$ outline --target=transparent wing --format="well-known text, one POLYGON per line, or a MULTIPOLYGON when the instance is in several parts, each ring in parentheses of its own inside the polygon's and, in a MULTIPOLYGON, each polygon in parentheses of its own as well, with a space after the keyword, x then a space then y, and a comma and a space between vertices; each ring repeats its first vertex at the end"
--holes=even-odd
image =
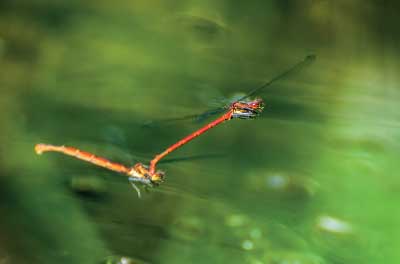
POLYGON ((144 127, 153 128, 157 127, 164 126, 171 124, 176 124, 176 122, 185 121, 191 120, 195 122, 201 122, 217 114, 222 113, 227 109, 224 107, 220 107, 218 108, 212 109, 201 113, 183 116, 181 117, 164 119, 160 120, 154 120, 147 122, 142 126, 144 127))
POLYGON ((233 102, 241 101, 246 99, 259 93, 277 82, 289 77, 295 74, 303 69, 308 66, 316 60, 316 55, 312 54, 305 57, 305 58, 288 69, 270 80, 255 88, 251 90, 247 93, 245 95, 237 96, 234 99, 224 103, 222 107, 215 108, 202 113, 189 115, 180 117, 160 120, 150 121, 144 124, 143 127, 155 127, 164 126, 170 124, 174 124, 177 122, 191 120, 195 122, 201 122, 215 115, 225 112, 228 106, 233 102))
POLYGON ((227 157, 227 154, 219 153, 212 153, 208 154, 201 154, 184 157, 171 158, 167 159, 160 160, 159 164, 165 164, 179 162, 185 161, 202 160, 207 159, 222 158, 227 157))
POLYGON ((262 85, 251 90, 244 96, 237 101, 239 101, 244 100, 254 95, 255 95, 275 83, 289 77, 294 74, 295 74, 303 69, 308 66, 316 60, 316 55, 312 54, 307 56, 306 56, 303 60, 297 63, 290 68, 275 77, 268 81, 262 84, 262 85))

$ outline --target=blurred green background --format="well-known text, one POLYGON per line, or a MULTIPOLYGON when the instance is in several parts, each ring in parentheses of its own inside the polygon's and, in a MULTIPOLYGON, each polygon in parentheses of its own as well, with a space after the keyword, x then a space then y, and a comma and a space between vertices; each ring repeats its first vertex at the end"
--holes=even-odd
POLYGON ((399 61, 398 1, 324 0, 229 1, 193 0, 148 1, 2 0, 0 4, 0 144, 0 263, 239 263, 262 264, 367 263, 400 263, 400 229, 400 184, 398 159, 400 150, 399 77, 399 61), (202 124, 194 122, 152 122, 198 113, 213 107, 222 99, 248 91, 312 53, 318 56, 314 64, 260 94, 267 106, 258 120, 235 120, 225 123, 172 154, 171 158, 182 160, 158 165, 168 174, 161 187, 147 191, 140 200, 125 177, 59 154, 36 155, 32 149, 35 143, 68 144, 130 165, 147 160, 202 124), (195 156, 204 158, 183 160, 195 156))

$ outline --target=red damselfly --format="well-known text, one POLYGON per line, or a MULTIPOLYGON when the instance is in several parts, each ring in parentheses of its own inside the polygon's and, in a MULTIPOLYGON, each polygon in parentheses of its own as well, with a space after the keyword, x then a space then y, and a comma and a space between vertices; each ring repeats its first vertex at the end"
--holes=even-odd
POLYGON ((196 122, 200 122, 205 120, 215 115, 220 114, 227 111, 231 106, 232 102, 237 102, 245 100, 253 96, 258 95, 267 88, 272 86, 272 85, 289 77, 300 71, 316 60, 316 56, 313 54, 307 56, 302 60, 293 65, 289 68, 277 75, 273 78, 263 83, 259 86, 251 90, 244 95, 238 98, 234 98, 234 100, 230 100, 231 102, 212 109, 210 109, 200 113, 194 114, 178 117, 169 118, 160 120, 156 120, 150 121, 144 124, 145 127, 156 127, 161 126, 164 124, 173 123, 179 121, 192 120, 196 122))

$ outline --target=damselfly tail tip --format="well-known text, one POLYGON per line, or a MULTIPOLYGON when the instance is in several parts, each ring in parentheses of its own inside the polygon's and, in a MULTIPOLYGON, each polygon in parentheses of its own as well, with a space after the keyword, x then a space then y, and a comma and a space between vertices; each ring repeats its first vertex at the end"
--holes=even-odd
POLYGON ((40 143, 38 144, 36 144, 34 148, 35 152, 37 153, 35 154, 41 155, 44 151, 44 149, 45 145, 40 143))

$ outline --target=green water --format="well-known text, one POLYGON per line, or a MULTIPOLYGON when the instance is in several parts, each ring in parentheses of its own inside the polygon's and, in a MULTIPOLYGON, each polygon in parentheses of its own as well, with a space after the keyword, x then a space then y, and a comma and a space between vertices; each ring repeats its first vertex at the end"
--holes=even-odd
POLYGON ((395 33, 398 23, 395 4, 364 1, 208 1, 28 1, 11 0, 0 3, 0 144, 0 263, 248 263, 252 264, 399 263, 400 184, 398 159, 400 150, 399 79, 399 36, 395 33), (312 53, 317 55, 316 63, 258 95, 266 101, 266 107, 261 117, 255 120, 231 120, 212 130, 170 155, 176 162, 160 163, 159 168, 166 171, 166 180, 160 187, 143 192, 140 200, 126 177, 53 152, 38 157, 32 149, 38 142, 71 145, 128 165, 147 160, 203 124, 189 121, 157 123, 161 120, 194 114, 215 107, 218 101, 250 90, 312 53))

